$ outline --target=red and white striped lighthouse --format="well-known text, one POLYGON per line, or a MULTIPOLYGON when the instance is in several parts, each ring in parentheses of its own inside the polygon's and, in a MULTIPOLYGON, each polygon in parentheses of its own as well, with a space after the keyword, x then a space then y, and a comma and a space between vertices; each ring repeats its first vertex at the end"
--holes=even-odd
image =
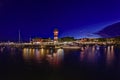
POLYGON ((58 42, 58 33, 59 33, 58 29, 54 29, 54 33, 53 31, 54 35, 54 43, 58 42))

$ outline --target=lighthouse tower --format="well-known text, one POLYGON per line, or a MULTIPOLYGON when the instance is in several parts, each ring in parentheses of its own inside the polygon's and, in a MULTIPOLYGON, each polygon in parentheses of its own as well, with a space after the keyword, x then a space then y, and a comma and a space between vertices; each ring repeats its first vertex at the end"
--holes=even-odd
POLYGON ((54 44, 58 43, 58 33, 59 33, 58 29, 54 29, 54 33, 53 31, 54 35, 54 44))

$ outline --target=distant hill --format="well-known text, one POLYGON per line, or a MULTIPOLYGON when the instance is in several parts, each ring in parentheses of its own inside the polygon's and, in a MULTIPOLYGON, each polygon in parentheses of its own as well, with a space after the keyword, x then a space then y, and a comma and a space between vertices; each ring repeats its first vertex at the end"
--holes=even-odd
POLYGON ((115 37, 120 36, 120 22, 113 24, 106 27, 98 32, 96 33, 102 37, 115 37))

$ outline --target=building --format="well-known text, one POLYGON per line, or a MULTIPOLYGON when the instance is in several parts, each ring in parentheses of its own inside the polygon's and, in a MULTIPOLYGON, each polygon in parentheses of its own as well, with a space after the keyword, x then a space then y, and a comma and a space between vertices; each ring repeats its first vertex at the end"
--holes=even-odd
POLYGON ((53 31, 54 35, 54 43, 56 44, 58 41, 58 33, 59 33, 58 29, 54 29, 54 33, 53 31))
POLYGON ((51 38, 33 38, 32 41, 33 44, 39 44, 46 43, 47 44, 52 43, 52 42, 51 38))
POLYGON ((54 32, 54 40, 51 40, 51 38, 33 38, 31 42, 33 43, 31 44, 43 44, 41 43, 48 44, 53 44, 54 42, 54 44, 58 43, 58 33, 59 33, 58 29, 54 29, 53 34, 54 32))
POLYGON ((32 41, 33 44, 41 44, 42 40, 43 42, 42 38, 33 38, 32 41))

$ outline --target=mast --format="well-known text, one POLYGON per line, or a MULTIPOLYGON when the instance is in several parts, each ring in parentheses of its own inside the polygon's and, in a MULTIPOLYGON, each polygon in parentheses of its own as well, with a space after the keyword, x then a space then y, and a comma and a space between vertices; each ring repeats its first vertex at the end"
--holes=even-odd
POLYGON ((29 42, 31 42, 31 36, 29 39, 29 42))
POLYGON ((20 29, 18 33, 19 33, 19 42, 20 44, 21 40, 20 29))

